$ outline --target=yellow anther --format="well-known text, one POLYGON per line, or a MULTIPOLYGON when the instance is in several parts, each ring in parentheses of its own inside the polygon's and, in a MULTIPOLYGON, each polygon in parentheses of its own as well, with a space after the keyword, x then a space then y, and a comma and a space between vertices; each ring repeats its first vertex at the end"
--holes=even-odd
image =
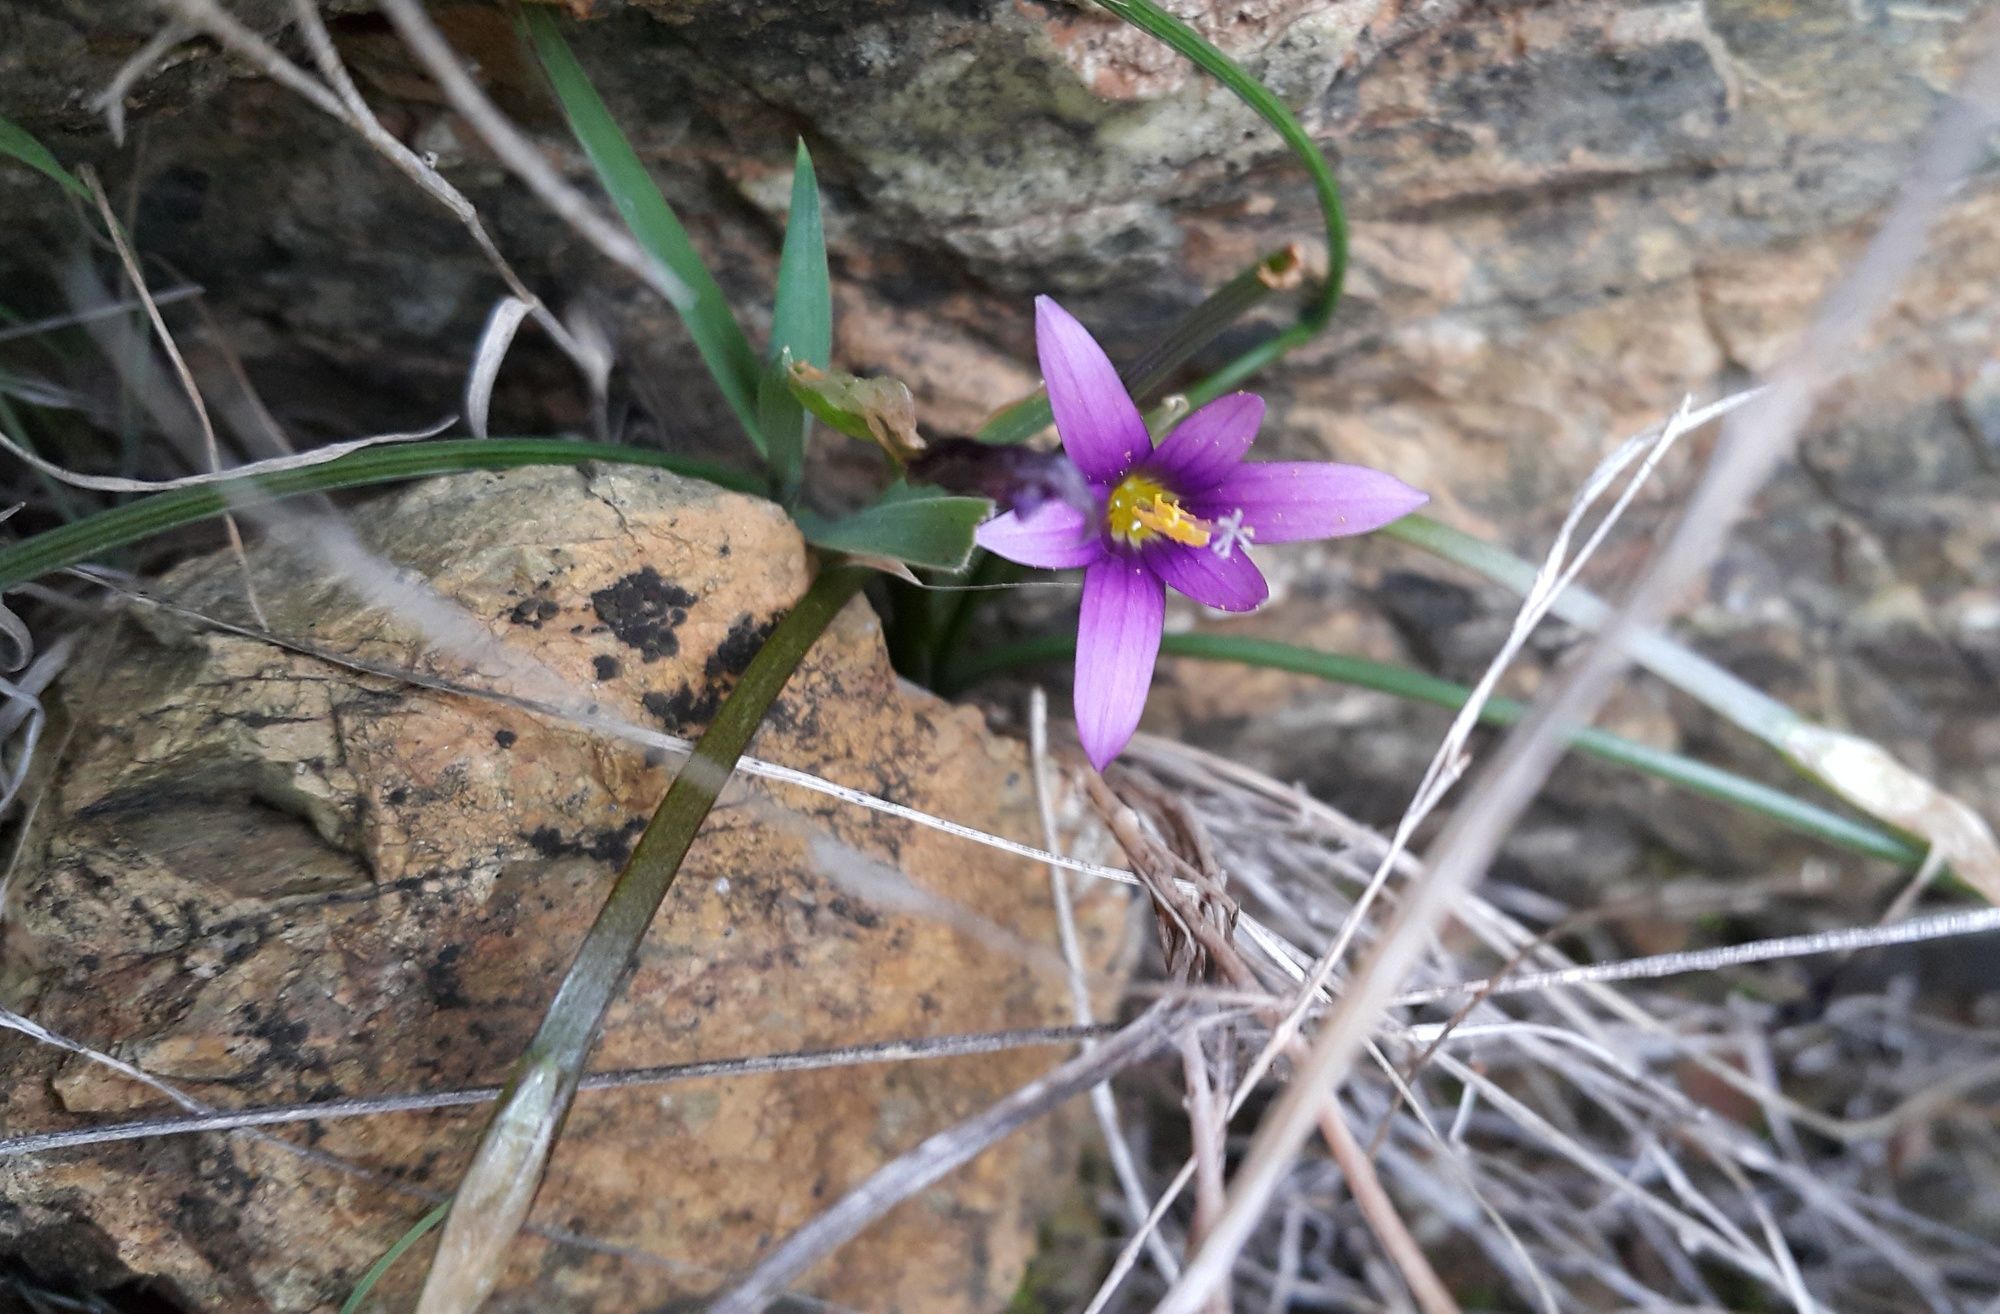
POLYGON ((1177 542, 1198 548, 1208 546, 1211 534, 1206 522, 1187 515, 1183 508, 1164 493, 1153 499, 1135 504, 1132 510, 1133 519, 1139 524, 1177 542))
POLYGON ((1106 507, 1106 527, 1114 538, 1135 546, 1157 536, 1194 547, 1204 547, 1210 542, 1212 527, 1206 522, 1187 513, 1175 497, 1157 479, 1135 473, 1126 476, 1110 493, 1106 507))

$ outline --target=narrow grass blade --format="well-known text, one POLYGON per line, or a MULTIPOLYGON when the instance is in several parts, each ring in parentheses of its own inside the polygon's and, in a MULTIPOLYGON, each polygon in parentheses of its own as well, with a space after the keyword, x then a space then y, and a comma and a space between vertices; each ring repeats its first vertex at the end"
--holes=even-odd
POLYGON ((790 208, 780 262, 774 310, 772 342, 766 358, 774 362, 781 350, 789 349, 792 359, 823 369, 829 364, 832 345, 832 302, 820 198, 814 167, 804 141, 797 144, 790 208))
POLYGON ((888 557, 913 565, 953 571, 966 565, 974 546, 974 529, 992 511, 992 504, 983 498, 945 497, 886 499, 845 518, 831 519, 806 511, 795 517, 808 541, 820 548, 864 556, 888 557))
MULTIPOLYGON (((1748 812, 1759 814, 1782 826, 1846 850, 1913 869, 1922 864, 1925 850, 1907 839, 1720 768, 1588 726, 1572 735, 1571 744, 1576 750, 1748 812)), ((1162 638, 1162 651, 1170 655, 1276 669, 1369 689, 1454 710, 1464 705, 1471 691, 1464 686, 1402 667, 1270 641, 1236 636, 1169 633, 1162 638)), ((1074 658, 1075 636, 1062 634, 986 648, 948 673, 947 693, 1002 670, 1074 658)), ((1481 720, 1494 725, 1512 725, 1526 715, 1526 706, 1511 699, 1493 698, 1484 706, 1481 720)))
POLYGON ((380 1256, 363 1275, 347 1299, 342 1303, 338 1314, 358 1314, 371 1291, 403 1255, 443 1220, 449 1208, 449 1204, 440 1204, 424 1215, 380 1256))
POLYGON ((90 201, 89 191, 79 179, 64 168, 39 140, 10 120, 0 116, 0 152, 44 174, 80 200, 90 201))
POLYGON ((1186 393, 1191 405, 1198 406, 1228 391, 1320 332, 1330 320, 1342 293, 1348 261, 1348 232, 1337 180, 1326 157, 1289 108, 1270 91, 1199 34, 1151 0, 1097 0, 1104 8, 1172 48, 1213 76, 1270 125, 1309 174, 1321 208, 1327 241, 1327 274, 1318 294, 1302 311, 1297 323, 1241 355, 1191 388, 1186 393))
POLYGON ((868 576, 862 569, 839 567, 823 572, 763 644, 670 787, 588 933, 492 1119, 451 1211, 417 1314, 470 1314, 489 1292, 530 1205, 602 1022, 687 852, 763 717, 811 646, 868 576))
POLYGON ((811 417, 791 388, 791 372, 795 363, 824 371, 830 361, 832 336, 830 284, 816 174, 804 141, 797 146, 790 206, 778 275, 771 339, 759 388, 760 416, 769 449, 769 457, 781 498, 789 505, 795 498, 802 475, 811 417))
MULTIPOLYGON (((1901 764, 1878 745, 1856 736, 1822 727, 1661 631, 1636 635, 1631 644, 1632 657, 1644 667, 1766 743, 1817 784, 1894 828, 1925 837, 1957 877, 2000 904, 2000 848, 1988 823, 1972 808, 1901 764)), ((1506 551, 1428 517, 1414 514, 1379 531, 1474 571, 1520 594, 1531 586, 1535 568, 1506 551)), ((1552 609, 1558 616, 1585 631, 1596 632, 1611 616, 1610 605, 1574 584, 1556 596, 1552 609)))
POLYGON ((151 495, 0 548, 0 591, 181 526, 222 515, 234 507, 306 493, 372 485, 469 470, 604 462, 655 466, 742 492, 760 492, 762 482, 739 471, 635 447, 544 439, 493 439, 485 440, 443 440, 370 448, 324 464, 151 495))
POLYGON ((520 25, 541 63, 577 137, 614 204, 637 239, 695 294, 693 303, 680 312, 697 349, 745 431, 762 454, 768 449, 759 427, 757 400, 759 369, 756 356, 718 286, 676 216, 562 37, 552 9, 531 3, 518 7, 520 25))

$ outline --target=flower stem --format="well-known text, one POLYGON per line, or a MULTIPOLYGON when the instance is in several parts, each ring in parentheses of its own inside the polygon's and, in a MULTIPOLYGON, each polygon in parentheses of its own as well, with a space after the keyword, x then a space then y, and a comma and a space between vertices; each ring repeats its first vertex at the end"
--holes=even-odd
POLYGON ((837 566, 825 570, 764 642, 672 783, 608 896, 505 1091, 463 1180, 444 1230, 419 1309, 475 1308, 492 1284, 527 1211, 603 1020, 691 845, 759 724, 807 652, 869 574, 862 568, 837 566))
MULTIPOLYGON (((1861 855, 1887 860, 1911 870, 1922 864, 1924 850, 1904 838, 1717 767, 1588 726, 1573 733, 1570 742, 1579 752, 1644 773, 1683 789, 1765 817, 1785 827, 1861 855)), ((1162 637, 1162 651, 1171 655, 1282 670, 1387 693, 1397 697, 1453 709, 1462 707, 1472 692, 1464 686, 1409 669, 1342 654, 1327 653, 1271 641, 1229 635, 1169 634, 1162 637)), ((1068 659, 1076 652, 1074 635, 1058 634, 1001 645, 980 652, 946 670, 945 692, 956 692, 1002 670, 1068 659)), ((1525 706, 1511 699, 1492 698, 1482 710, 1482 721, 1509 726, 1525 715, 1525 706)))

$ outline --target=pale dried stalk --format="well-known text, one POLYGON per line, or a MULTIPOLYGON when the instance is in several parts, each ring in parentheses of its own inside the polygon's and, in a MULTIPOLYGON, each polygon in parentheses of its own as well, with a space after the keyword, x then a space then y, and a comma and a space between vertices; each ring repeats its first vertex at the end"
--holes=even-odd
MULTIPOLYGON (((1136 1229, 1151 1213, 1142 1176, 1122 1128, 1114 1094, 1107 1083, 1092 1087, 1089 1098, 1109 1160, 1136 1229)), ((1068 980, 1073 1020, 1080 1025, 1092 1024, 1094 1019, 1083 957, 1075 922, 1072 893, 1067 872, 1061 866, 1047 865, 1059 943, 1070 972, 1068 980)), ((1047 697, 1040 685, 1031 689, 1029 714, 1031 779, 1045 848, 1053 852, 1061 846, 1054 815, 1047 736, 1047 697)), ((1150 1230, 1146 1233, 1148 1257, 1169 1283, 1179 1276, 1180 1264, 1163 1237, 1150 1230)))
POLYGON ((2000 52, 1994 52, 1966 80, 1974 96, 1937 131, 1917 170, 1855 270, 1834 290, 1801 346, 1777 372, 1769 389, 1726 424, 1723 446, 1690 500, 1671 539, 1641 577, 1627 602, 1579 664, 1505 741, 1478 788, 1436 841, 1428 879, 1413 888, 1316 1037, 1310 1054, 1260 1125, 1234 1182, 1226 1215, 1160 1307, 1160 1314, 1193 1314, 1222 1280, 1329 1095, 1461 893, 1474 883, 1559 756, 1573 726, 1587 723, 1628 661, 1627 639, 1657 623, 1718 550, 1722 538, 1795 439, 1826 376, 1844 358, 1914 264, 1935 214, 1974 160, 2000 107, 2000 52))
POLYGON ((605 218, 549 164, 540 151, 511 124, 464 70, 459 57, 414 0, 381 0, 381 6, 410 50, 429 71, 452 104, 476 130, 498 158, 554 212, 607 257, 632 273, 682 311, 693 305, 694 296, 683 282, 645 251, 623 226, 605 218))
MULTIPOLYGON (((211 471, 221 475, 221 458, 215 431, 199 389, 150 292, 137 259, 110 204, 94 168, 87 164, 79 166, 79 175, 90 192, 129 279, 183 387, 199 423, 211 471)), ((225 513, 223 518, 232 551, 236 557, 243 582, 246 600, 260 626, 267 624, 247 559, 240 529, 233 515, 225 513)))
POLYGON ((316 81, 213 0, 155 0, 175 21, 210 37, 318 109, 353 129, 370 147, 453 214, 515 297, 531 305, 534 320, 571 359, 590 372, 589 353, 524 283, 495 244, 471 202, 436 170, 384 128, 351 81, 313 0, 295 0, 294 13, 308 45, 333 89, 316 81))

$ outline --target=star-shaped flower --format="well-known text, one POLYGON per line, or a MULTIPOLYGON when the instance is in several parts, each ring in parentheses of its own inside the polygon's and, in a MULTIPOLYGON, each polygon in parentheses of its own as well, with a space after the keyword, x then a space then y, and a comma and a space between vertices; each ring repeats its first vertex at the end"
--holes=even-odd
POLYGON ((998 516, 979 528, 977 543, 1003 557, 1031 567, 1085 570, 1073 689, 1078 731, 1091 763, 1102 769, 1126 746, 1140 719, 1160 645, 1166 585, 1212 608, 1252 611, 1268 597, 1267 583, 1245 548, 1258 545, 1360 534, 1401 518, 1429 499, 1385 473, 1358 466, 1317 462, 1243 463, 1264 414, 1263 400, 1246 392, 1222 396, 1189 415, 1157 447, 1107 356, 1084 327, 1046 295, 1037 299, 1037 350, 1059 436, 1067 453, 1089 483, 1096 508, 1090 513, 1061 500, 998 516))

